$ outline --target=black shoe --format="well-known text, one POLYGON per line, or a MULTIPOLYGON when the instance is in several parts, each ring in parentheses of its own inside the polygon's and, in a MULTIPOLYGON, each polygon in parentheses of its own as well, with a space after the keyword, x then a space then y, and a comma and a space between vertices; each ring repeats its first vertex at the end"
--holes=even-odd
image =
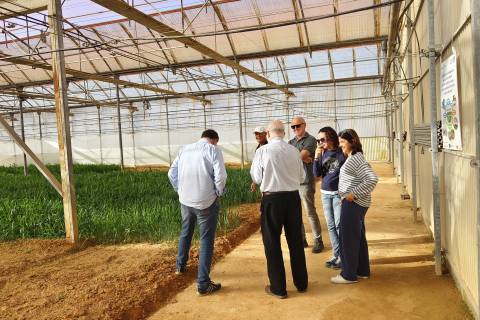
POLYGON ((309 246, 307 240, 308 239, 303 239, 303 246, 304 248, 308 248, 309 246))
POLYGON ((175 275, 182 275, 186 273, 186 268, 185 266, 183 267, 177 268, 175 272, 175 275))
POLYGON ((307 290, 307 288, 299 289, 297 287, 297 291, 300 293, 305 293, 307 290))
POLYGON ((312 249, 312 253, 319 253, 323 251, 324 247, 324 245, 322 239, 315 239, 314 244, 312 249))
POLYGON ((219 283, 215 283, 212 281, 210 281, 206 289, 202 290, 198 289, 197 291, 197 295, 202 296, 208 295, 220 290, 221 288, 221 284, 219 283))
POLYGON ((266 285, 268 286, 265 286, 265 292, 270 295, 280 299, 283 299, 287 298, 287 294, 281 295, 276 294, 271 291, 270 285, 266 285))
POLYGON ((335 262, 337 263, 332 263, 330 266, 331 269, 337 270, 341 269, 342 265, 341 262, 335 262))

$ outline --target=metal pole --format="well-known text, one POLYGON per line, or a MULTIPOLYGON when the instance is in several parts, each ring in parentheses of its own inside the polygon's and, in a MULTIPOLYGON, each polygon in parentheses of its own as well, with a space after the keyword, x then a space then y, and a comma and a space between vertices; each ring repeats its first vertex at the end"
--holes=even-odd
MULTIPOLYGON (((287 119, 287 128, 290 124, 290 113, 289 102, 289 98, 288 94, 285 98, 284 105, 285 110, 287 119)), ((287 133, 287 137, 290 141, 291 136, 290 135, 290 130, 287 129, 287 133)))
POLYGON ((395 161, 394 134, 393 135, 394 130, 393 111, 393 107, 391 99, 390 98, 389 107, 389 118, 390 124, 389 128, 390 128, 389 136, 389 140, 391 157, 392 166, 395 173, 395 161))
POLYGON ((244 128, 245 146, 245 153, 246 161, 248 162, 249 160, 247 147, 248 145, 248 139, 247 126, 247 122, 246 103, 246 96, 244 91, 242 92, 243 100, 243 110, 244 128))
POLYGON ((388 162, 392 162, 391 155, 390 135, 390 128, 389 117, 389 113, 388 102, 386 98, 385 99, 385 118, 386 132, 388 147, 388 162))
POLYGON ((430 124, 431 130, 432 158, 432 180, 434 233, 435 255, 435 273, 438 275, 442 275, 442 263, 441 240, 441 233, 440 188, 438 162, 438 150, 437 127, 436 79, 436 56, 437 54, 435 46, 434 11, 434 0, 428 0, 428 24, 429 46, 429 54, 430 100, 430 114, 431 120, 430 124))
POLYGON ((42 129, 41 116, 41 112, 37 112, 38 116, 39 135, 40 141, 40 149, 42 161, 45 161, 43 145, 43 136, 42 129))
MULTIPOLYGON (((413 221, 416 222, 417 220, 417 201, 416 178, 417 173, 416 170, 416 150, 414 133, 415 117, 414 103, 413 90, 414 86, 413 77, 413 65, 412 48, 412 44, 411 40, 407 45, 407 77, 409 78, 408 83, 409 105, 409 129, 410 147, 411 177, 411 181, 412 195, 411 200, 413 215, 413 221)), ((412 7, 411 5, 406 14, 408 19, 407 24, 407 31, 410 39, 412 39, 412 35, 413 33, 411 15, 412 7)))
MULTIPOLYGON (((16 167, 17 164, 17 160, 16 145, 15 141, 12 137, 12 141, 13 153, 14 158, 13 162, 16 167)), ((12 129, 15 129, 15 118, 13 113, 11 114, 10 115, 11 125, 12 129)))
MULTIPOLYGON (((403 101, 402 97, 403 93, 403 87, 398 81, 395 85, 397 89, 395 98, 397 102, 398 110, 398 128, 399 150, 399 156, 400 178, 400 182, 402 186, 402 194, 405 194, 405 182, 404 175, 405 171, 404 154, 404 143, 403 136, 404 132, 403 115, 403 101)), ((400 63, 397 64, 398 67, 395 79, 401 80, 400 79, 399 69, 401 68, 400 63)))
POLYGON ((203 111, 204 125, 204 130, 208 129, 207 128, 207 124, 206 109, 206 103, 204 102, 202 102, 203 107, 203 111))
POLYGON ((172 162, 171 152, 170 135, 170 131, 169 118, 168 99, 165 99, 166 116, 167 132, 168 153, 169 159, 169 163, 171 166, 172 162))
POLYGON ((134 110, 132 107, 133 103, 130 103, 130 110, 129 108, 130 113, 130 117, 131 133, 132 139, 133 157, 133 163, 135 167, 136 165, 136 152, 135 139, 134 120, 134 110))
MULTIPOLYGON (((25 138, 24 121, 23 106, 24 98, 20 97, 19 98, 20 117, 21 129, 21 133, 22 141, 25 142, 25 138)), ((28 171, 27 158, 25 151, 23 154, 23 160, 24 176, 26 176, 28 175, 28 171)))
POLYGON ((241 154, 241 169, 244 169, 244 144, 243 137, 242 116, 242 107, 241 88, 240 75, 240 71, 238 71, 237 74, 238 94, 238 101, 239 121, 239 126, 241 154))
MULTIPOLYGON (((476 136, 476 159, 474 165, 477 171, 477 185, 476 189, 477 195, 477 268, 476 266, 477 274, 477 279, 480 279, 480 81, 479 77, 480 69, 480 2, 476 0, 471 0, 472 31, 473 53, 473 68, 474 90, 475 105, 474 112, 475 110, 476 136)), ((477 297, 480 297, 480 281, 477 280, 477 297)), ((477 318, 480 311, 480 299, 477 305, 477 318)))
MULTIPOLYGON (((394 160, 396 156, 398 160, 398 126, 397 109, 397 105, 395 100, 393 96, 392 97, 392 106, 394 130, 393 140, 394 138, 393 144, 394 158, 394 160)), ((399 183, 399 168, 398 163, 395 167, 394 165, 395 171, 396 183, 399 183)), ((396 87, 394 84, 394 94, 396 94, 396 87)))
MULTIPOLYGON (((122 128, 121 123, 120 102, 120 90, 118 82, 116 84, 116 90, 117 110, 117 118, 118 134, 120 153, 120 163, 121 169, 123 172, 124 168, 124 156, 123 147, 122 128)), ((115 79, 117 80, 120 78, 117 76, 115 76, 115 79)))
POLYGON ((97 115, 98 123, 99 139, 100 157, 100 163, 103 164, 103 152, 102 135, 101 118, 101 113, 100 108, 101 107, 97 106, 97 115))
POLYGON ((63 36, 63 21, 61 4, 61 0, 48 0, 48 9, 50 36, 52 55, 52 74, 54 91, 59 150, 60 156, 60 164, 62 183, 62 189, 66 237, 69 242, 77 244, 78 240, 78 229, 77 218, 76 195, 74 185, 72 148, 71 144, 70 129, 69 112, 67 92, 67 85, 65 67, 63 36))
POLYGON ((334 89, 334 123, 334 127, 337 132, 339 131, 339 128, 337 116, 337 103, 336 99, 337 97, 336 92, 337 94, 336 88, 336 84, 334 81, 333 85, 334 89))

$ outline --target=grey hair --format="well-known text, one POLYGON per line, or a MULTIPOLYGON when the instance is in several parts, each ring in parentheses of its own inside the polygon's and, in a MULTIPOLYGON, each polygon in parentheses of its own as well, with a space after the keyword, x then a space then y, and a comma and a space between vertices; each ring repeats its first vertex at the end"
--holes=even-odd
POLYGON ((270 124, 268 126, 268 131, 272 134, 276 136, 279 136, 284 134, 285 132, 285 128, 283 123, 281 120, 275 119, 276 120, 272 120, 270 124))

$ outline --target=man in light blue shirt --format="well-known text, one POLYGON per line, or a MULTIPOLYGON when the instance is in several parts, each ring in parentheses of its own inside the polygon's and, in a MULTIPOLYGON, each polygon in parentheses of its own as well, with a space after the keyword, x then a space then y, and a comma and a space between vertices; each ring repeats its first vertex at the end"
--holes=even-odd
POLYGON ((168 173, 169 179, 173 187, 178 194, 181 207, 182 223, 176 265, 176 274, 181 276, 185 271, 196 222, 198 221, 200 240, 200 249, 198 269, 198 289, 197 294, 202 295, 210 294, 221 289, 221 284, 212 282, 209 276, 213 252, 214 242, 219 210, 218 198, 224 194, 227 177, 222 151, 216 147, 219 140, 218 133, 213 130, 209 129, 203 132, 201 138, 198 142, 185 146, 179 153, 172 164, 168 173))

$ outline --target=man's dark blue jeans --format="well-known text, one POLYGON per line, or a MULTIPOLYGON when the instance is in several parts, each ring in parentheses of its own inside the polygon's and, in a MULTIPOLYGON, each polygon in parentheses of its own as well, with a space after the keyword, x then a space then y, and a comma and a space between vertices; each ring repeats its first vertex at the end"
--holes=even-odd
POLYGON ((209 274, 212 260, 215 236, 220 206, 217 199, 210 207, 202 210, 186 206, 181 203, 182 227, 179 240, 178 253, 176 264, 177 271, 185 267, 187 263, 192 239, 196 223, 198 222, 199 228, 200 244, 200 248, 198 268, 198 277, 197 281, 199 290, 205 290, 210 282, 209 274))

